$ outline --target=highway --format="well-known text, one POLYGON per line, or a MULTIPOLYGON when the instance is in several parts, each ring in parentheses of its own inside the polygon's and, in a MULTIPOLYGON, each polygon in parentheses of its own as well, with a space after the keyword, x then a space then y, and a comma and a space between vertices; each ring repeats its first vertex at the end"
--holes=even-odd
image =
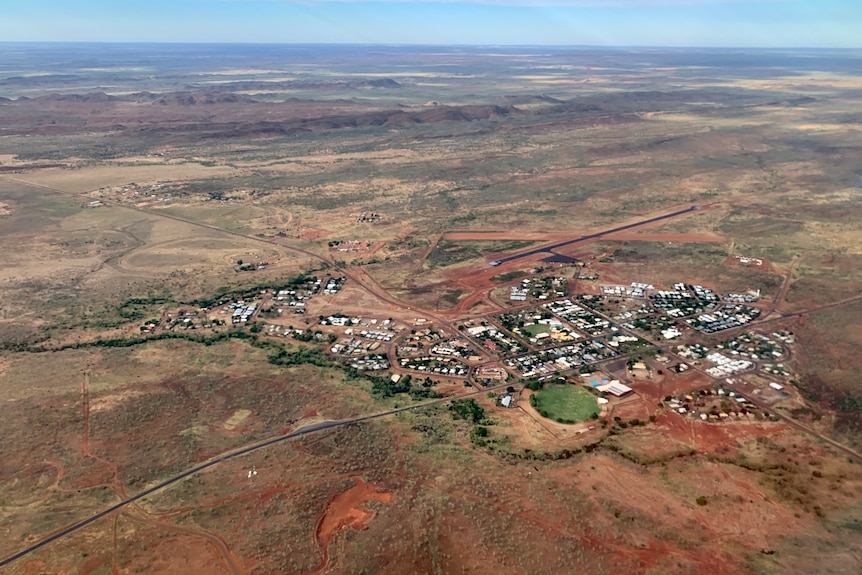
POLYGON ((61 530, 14 554, 0 560, 1 568, 41 548, 89 525, 143 498, 178 482, 188 477, 221 463, 283 441, 322 430, 373 418, 367 417, 344 421, 329 421, 321 422, 304 427, 284 435, 272 438, 220 455, 146 489, 79 522, 66 527, 61 530))
MULTIPOLYGON (((137 212, 151 216, 175 221, 191 226, 209 230, 255 242, 267 244, 303 255, 332 267, 337 273, 342 274, 368 293, 382 302, 403 310, 411 310, 432 320, 442 327, 458 333, 452 322, 427 309, 401 301, 391 296, 368 275, 361 267, 354 270, 341 269, 333 259, 306 249, 290 245, 274 238, 269 238, 227 230, 214 225, 187 219, 168 213, 148 210, 127 204, 104 201, 105 206, 118 208, 137 212)), ((89 198, 84 194, 70 192, 57 188, 29 182, 8 176, 0 176, 0 178, 60 194, 89 198)), ((480 356, 488 360, 493 359, 486 351, 472 342, 469 342, 470 347, 480 356)), ((653 219, 660 219, 673 216, 672 214, 653 219)), ((640 222, 633 225, 642 225, 648 222, 640 222)), ((259 305, 257 313, 263 308, 259 305)))
POLYGON ((551 253, 555 250, 584 241, 598 238, 615 233, 632 229, 652 223, 668 219, 698 210, 700 207, 695 205, 688 208, 659 216, 591 234, 578 237, 574 239, 566 240, 505 257, 491 262, 491 266, 497 266, 520 259, 544 253, 551 253))
POLYGON ((26 548, 0 560, 0 569, 43 547, 84 528, 154 493, 164 489, 182 480, 219 464, 294 438, 333 428, 370 421, 409 411, 416 410, 458 399, 477 395, 504 388, 507 384, 485 388, 466 394, 443 398, 373 414, 345 420, 324 421, 310 424, 283 435, 273 437, 232 450, 208 460, 176 475, 162 481, 87 518, 68 526, 33 544, 26 548))
MULTIPOLYGON (((862 462, 862 454, 848 446, 794 419, 788 415, 776 409, 751 393, 745 392, 736 387, 734 391, 759 408, 762 412, 772 414, 794 428, 832 446, 857 462, 862 462)), ((723 331, 723 335, 743 330, 750 330, 768 323, 786 320, 793 317, 798 317, 818 311, 851 303, 862 300, 862 295, 830 303, 785 315, 753 322, 723 331)), ((681 363, 687 364, 691 370, 711 380, 721 383, 723 379, 714 377, 688 359, 681 356, 673 350, 675 344, 669 346, 667 342, 659 342, 617 323, 621 332, 643 339, 667 355, 672 357, 681 363)), ((614 321, 610 316, 592 308, 591 312, 609 321, 614 321)), ((781 302, 776 301, 772 304, 777 307, 781 302)))
MULTIPOLYGON (((281 435, 262 440, 216 456, 147 488, 76 523, 67 526, 19 551, 0 560, 0 569, 46 546, 82 529, 182 480, 222 463, 295 438, 329 429, 378 419, 447 402, 456 397, 448 397, 351 419, 317 422, 281 435)), ((490 263, 495 266, 559 249, 564 247, 684 215, 699 210, 699 205, 690 207, 621 226, 517 253, 490 263)), ((113 206, 171 220, 253 241, 269 244, 301 254, 333 266, 337 265, 332 259, 305 249, 288 245, 275 239, 263 238, 230 231, 212 225, 188 220, 169 214, 150 211, 126 205, 112 203, 113 206)), ((380 301, 402 309, 411 309, 406 303, 391 296, 361 269, 341 272, 368 293, 380 301)), ((773 413, 798 430, 821 439, 849 456, 859 459, 860 454, 781 413, 777 413, 768 406, 745 396, 765 411, 773 413)), ((754 322, 745 327, 749 329, 773 321, 781 321, 817 310, 840 305, 859 300, 862 295, 812 309, 754 322)), ((413 310, 428 317, 454 333, 459 333, 451 322, 430 311, 413 306, 413 310)), ((774 303, 773 312, 787 292, 793 272, 789 272, 774 303)), ((68 195, 79 195, 54 188, 3 176, 6 179, 68 195)), ((481 389, 458 397, 468 397, 504 388, 504 385, 481 389)), ((471 341, 471 347, 486 359, 491 359, 489 354, 471 341)))

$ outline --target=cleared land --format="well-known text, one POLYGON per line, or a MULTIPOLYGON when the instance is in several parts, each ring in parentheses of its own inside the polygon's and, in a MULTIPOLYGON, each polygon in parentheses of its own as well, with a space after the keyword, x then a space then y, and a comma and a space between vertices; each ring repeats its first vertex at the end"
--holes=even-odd
POLYGON ((577 386, 567 385, 551 385, 545 387, 531 397, 535 397, 535 406, 539 413, 557 422, 573 423, 586 421, 597 416, 600 412, 595 396, 584 389, 577 386))
MULTIPOLYGON (((210 467, 4 567, 9 573, 429 573, 760 574, 857 573, 862 555, 862 473, 854 455, 829 441, 858 447, 862 269, 857 52, 530 49, 349 47, 240 46, 138 47, 0 46, 0 411, 6 439, 0 445, 0 556, 5 557, 214 456, 303 426, 414 405, 438 393, 453 398, 440 405, 296 438, 210 467), (723 294, 760 290, 761 331, 793 331, 798 341, 781 359, 788 376, 751 376, 738 390, 780 381, 789 396, 747 394, 765 407, 755 413, 703 420, 680 412, 664 400, 716 387, 702 357, 678 374, 670 341, 601 362, 592 368, 635 389, 593 424, 567 425, 534 414, 519 374, 480 338, 467 342, 467 328, 492 324, 503 310, 542 309, 538 294, 523 302, 508 299, 522 279, 564 277, 569 295, 600 294, 602 285, 698 283, 723 294), (484 387, 477 376, 426 375, 400 368, 399 346, 410 357, 448 358, 473 368, 497 366, 509 379, 484 387), (491 268, 488 262, 693 206, 684 216, 562 247, 562 264, 542 253, 491 268), (302 300, 276 298, 308 277, 345 279, 339 290, 302 300), (370 374, 345 365, 373 354, 393 365, 370 374), (364 336, 387 323, 398 326, 389 342, 364 336), (257 306, 246 323, 233 323, 234 306, 257 306), (366 322, 335 327, 318 319, 342 315, 366 322), (345 342, 362 353, 335 354, 345 342), (470 392, 474 404, 451 401, 470 392)), ((588 390, 550 384, 537 395, 559 419, 587 419, 598 406, 588 390)), ((639 313, 643 299, 610 297, 604 314, 639 313)), ((725 338, 686 330, 681 341, 717 344, 725 338)), ((535 335, 551 328, 535 323, 524 330, 535 335)))

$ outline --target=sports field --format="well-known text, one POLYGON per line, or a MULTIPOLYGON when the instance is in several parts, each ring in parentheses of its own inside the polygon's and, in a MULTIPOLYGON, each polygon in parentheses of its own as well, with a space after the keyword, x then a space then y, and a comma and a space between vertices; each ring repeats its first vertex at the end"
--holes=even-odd
POLYGON ((523 330, 532 337, 535 337, 541 334, 548 333, 550 332, 550 326, 547 324, 531 324, 524 327, 523 330))
POLYGON ((596 398, 585 389, 571 385, 552 385, 544 388, 535 395, 535 408, 543 416, 564 423, 573 423, 587 420, 600 413, 596 398))

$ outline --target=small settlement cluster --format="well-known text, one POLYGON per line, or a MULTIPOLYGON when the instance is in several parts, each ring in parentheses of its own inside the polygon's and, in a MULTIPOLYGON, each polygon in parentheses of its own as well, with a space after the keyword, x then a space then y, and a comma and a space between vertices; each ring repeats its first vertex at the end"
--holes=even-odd
MULTIPOLYGON (((651 283, 635 281, 627 285, 592 285, 592 293, 568 294, 569 286, 563 277, 544 276, 521 279, 515 287, 519 293, 506 310, 467 318, 449 325, 437 325, 426 318, 379 318, 332 312, 344 298, 323 300, 327 312, 312 326, 306 311, 315 295, 335 296, 344 288, 346 277, 300 276, 276 288, 224 299, 204 311, 229 315, 236 326, 251 325, 265 334, 325 345, 330 356, 358 370, 404 376, 411 373, 480 388, 514 380, 523 383, 561 380, 581 383, 594 390, 600 403, 638 393, 638 382, 612 366, 640 365, 649 372, 663 368, 673 374, 692 370, 723 385, 734 385, 742 374, 759 374, 774 380, 791 376, 784 362, 794 338, 789 332, 760 333, 735 331, 735 335, 717 343, 706 343, 705 337, 745 326, 759 318, 760 311, 754 304, 761 294, 741 291, 721 295, 704 286, 677 282, 669 289, 657 288, 651 283), (291 317, 304 323, 305 327, 291 326, 291 317)), ((700 399, 676 399, 675 411, 685 415, 697 401, 708 403, 706 394, 700 399)), ((750 396, 756 391, 721 391, 710 392, 723 399, 750 396)), ((783 391, 785 386, 773 380, 763 391, 783 391)), ((713 410, 709 405, 704 413, 708 421, 713 410)))

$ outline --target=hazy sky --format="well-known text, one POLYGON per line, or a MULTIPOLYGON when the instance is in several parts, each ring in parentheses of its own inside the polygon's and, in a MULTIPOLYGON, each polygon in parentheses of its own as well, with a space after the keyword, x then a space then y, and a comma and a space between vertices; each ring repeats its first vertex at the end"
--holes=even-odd
POLYGON ((0 16, 0 41, 95 41, 397 43, 482 44, 547 44, 647 46, 818 47, 862 47, 862 0, 477 0, 472 2, 392 0, 50 0, 5 1, 0 16))

